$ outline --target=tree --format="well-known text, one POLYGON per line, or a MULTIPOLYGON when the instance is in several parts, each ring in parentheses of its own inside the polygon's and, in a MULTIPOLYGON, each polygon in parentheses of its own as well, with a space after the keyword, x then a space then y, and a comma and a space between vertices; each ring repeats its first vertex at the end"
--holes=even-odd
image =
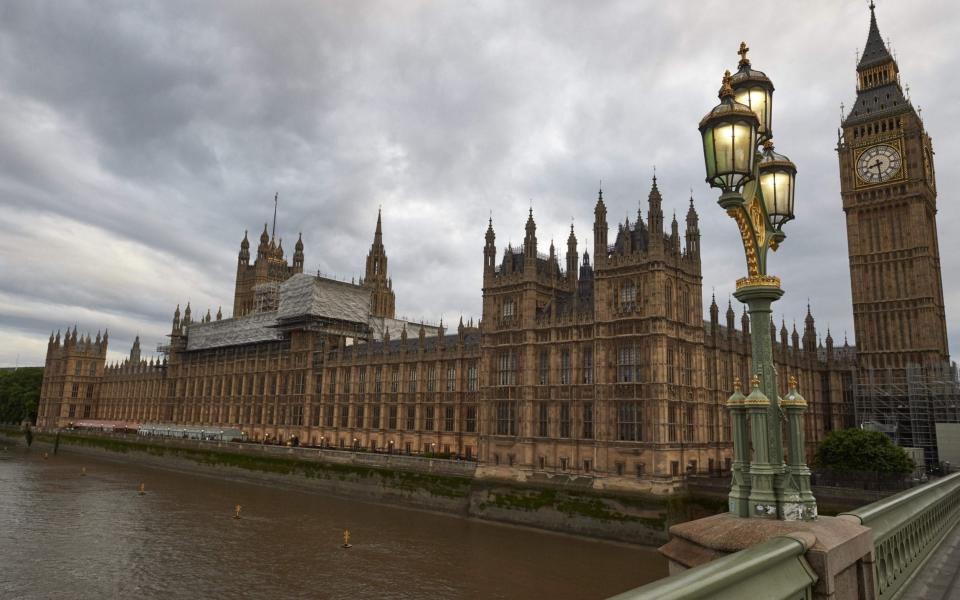
POLYGON ((43 375, 43 367, 25 367, 14 370, 0 372, 0 422, 20 422, 26 418, 35 423, 43 375))
POLYGON ((875 472, 886 475, 900 475, 909 473, 915 468, 914 461, 884 433, 852 428, 831 432, 818 447, 813 461, 815 467, 839 473, 855 471, 875 472))

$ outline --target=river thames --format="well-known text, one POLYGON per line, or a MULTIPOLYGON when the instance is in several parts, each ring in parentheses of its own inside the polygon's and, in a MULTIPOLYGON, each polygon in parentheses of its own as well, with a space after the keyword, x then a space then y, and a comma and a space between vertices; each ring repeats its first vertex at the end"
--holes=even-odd
POLYGON ((654 549, 578 538, 445 515, 340 499, 307 492, 138 466, 62 452, 46 461, 40 448, 0 447, 0 599, 154 598, 545 598, 558 599, 603 598, 667 575, 666 562, 654 549), (341 549, 343 529, 350 529, 352 549, 341 549), (232 519, 236 503, 242 505, 242 519, 232 519), (146 494, 136 491, 143 482, 146 494))

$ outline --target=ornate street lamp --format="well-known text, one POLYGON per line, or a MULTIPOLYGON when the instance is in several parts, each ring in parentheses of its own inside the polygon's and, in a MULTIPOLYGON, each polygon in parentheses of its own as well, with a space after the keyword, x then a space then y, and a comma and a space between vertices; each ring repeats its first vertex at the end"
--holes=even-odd
POLYGON ((794 384, 788 397, 801 400, 790 403, 789 466, 785 463, 781 422, 782 411, 769 331, 771 304, 783 295, 779 278, 766 273, 768 249, 776 250, 786 237, 782 230, 783 225, 794 217, 795 165, 786 157, 773 151, 772 141, 772 102, 773 84, 765 74, 751 68, 745 43, 741 43, 739 70, 735 75, 725 72, 719 95, 720 103, 704 116, 699 125, 704 147, 706 182, 722 191, 718 204, 737 222, 745 252, 747 275, 736 282, 735 296, 748 306, 751 319, 752 364, 751 391, 745 398, 736 382, 734 392, 728 401, 734 433, 734 454, 732 483, 729 498, 730 512, 742 517, 778 518, 792 520, 815 518, 818 510, 810 489, 802 439, 804 403, 794 384))

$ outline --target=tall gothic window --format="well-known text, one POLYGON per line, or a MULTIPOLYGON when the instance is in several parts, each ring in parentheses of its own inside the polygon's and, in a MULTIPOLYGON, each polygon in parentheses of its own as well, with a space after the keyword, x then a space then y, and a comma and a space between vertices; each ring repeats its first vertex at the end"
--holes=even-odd
POLYGON ((549 437, 548 422, 548 402, 540 402, 538 405, 538 425, 537 432, 539 437, 549 437))
POLYGON ((476 363, 471 363, 467 368, 467 387, 468 391, 477 391, 478 387, 477 368, 476 363))
POLYGON ((476 432, 477 408, 474 406, 467 406, 466 411, 465 428, 467 433, 472 433, 476 432))
POLYGON ((396 393, 399 391, 400 381, 400 367, 394 367, 391 371, 391 379, 390 390, 392 393, 396 393))
POLYGON ((549 350, 545 349, 540 349, 538 356, 538 381, 539 385, 545 385, 549 384, 549 350))
POLYGON ((582 362, 582 375, 581 379, 583 384, 592 384, 594 380, 594 372, 593 349, 590 347, 584 347, 581 352, 582 362))
POLYGON ((637 289, 635 283, 632 281, 624 281, 620 287, 619 292, 619 303, 622 308, 629 309, 635 307, 637 298, 637 289))
POLYGON ((498 401, 496 404, 496 435, 508 435, 513 436, 517 435, 517 414, 515 401, 498 401))
POLYGON ((617 439, 621 441, 643 441, 643 436, 642 424, 643 412, 642 403, 639 401, 621 401, 617 403, 617 439))
POLYGON ((415 394, 417 390, 417 371, 416 367, 412 367, 408 369, 408 381, 407 379, 408 387, 408 393, 415 394))
POLYGON ((571 425, 570 402, 562 402, 560 405, 559 432, 559 437, 563 438, 567 438, 571 436, 571 425))
POLYGON ((582 438, 587 439, 592 439, 594 436, 593 409, 593 403, 584 403, 582 406, 582 424, 583 428, 582 433, 582 438))
POLYGON ((444 431, 449 432, 454 431, 455 412, 455 408, 452 406, 446 406, 444 416, 444 431))
POLYGON ((640 380, 639 373, 639 352, 637 347, 632 344, 628 344, 619 347, 617 353, 617 382, 622 383, 628 383, 640 380))
POLYGON ((564 349, 561 351, 560 362, 560 383, 563 385, 569 385, 571 382, 571 353, 569 349, 564 349))
POLYGON ((500 353, 497 364, 498 370, 497 377, 498 385, 517 385, 517 355, 515 351, 505 351, 500 353))
POLYGON ((455 391, 456 387, 456 369, 455 365, 451 364, 447 366, 446 391, 451 392, 455 391))

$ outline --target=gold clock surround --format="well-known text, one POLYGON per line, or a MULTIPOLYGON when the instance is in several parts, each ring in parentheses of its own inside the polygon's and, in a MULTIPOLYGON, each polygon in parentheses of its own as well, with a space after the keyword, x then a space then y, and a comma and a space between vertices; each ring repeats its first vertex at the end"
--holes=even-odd
POLYGON ((906 161, 904 157, 903 146, 902 142, 900 138, 892 139, 876 139, 869 143, 852 149, 853 158, 852 165, 854 172, 855 189, 863 188, 887 184, 893 181, 898 181, 906 178, 906 161), (873 148, 888 147, 897 155, 899 162, 899 167, 887 179, 870 180, 870 181, 863 179, 860 173, 860 164, 865 154, 873 148))

